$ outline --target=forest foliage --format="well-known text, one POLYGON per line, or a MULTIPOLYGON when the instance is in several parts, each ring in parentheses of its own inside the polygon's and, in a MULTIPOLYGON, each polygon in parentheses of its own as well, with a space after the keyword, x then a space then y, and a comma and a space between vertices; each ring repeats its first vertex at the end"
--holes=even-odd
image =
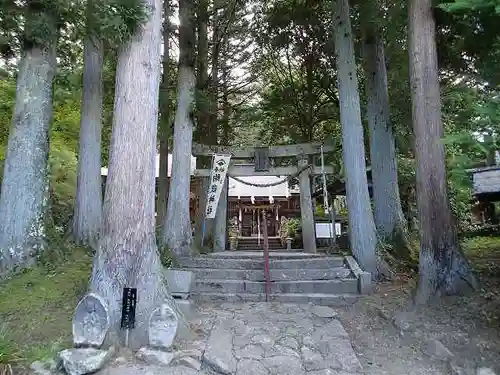
MULTIPOLYGON (((329 3, 291 0, 280 0, 271 2, 256 2, 249 6, 237 1, 221 6, 219 20, 225 27, 227 47, 221 51, 225 65, 216 82, 220 89, 217 106, 218 137, 230 133, 229 143, 241 146, 258 144, 283 144, 310 141, 328 142, 335 145, 336 151, 326 159, 342 174, 341 146, 336 73, 331 42, 331 21, 329 3)), ((466 171, 470 167, 484 165, 499 145, 498 133, 500 110, 498 63, 500 59, 500 38, 494 30, 500 16, 497 1, 458 0, 453 3, 440 4, 443 10, 437 10, 437 32, 444 121, 449 183, 454 211, 462 229, 470 228, 470 178, 466 171)), ((60 36, 58 46, 59 63, 54 92, 54 115, 51 139, 51 192, 53 221, 65 231, 70 220, 74 196, 82 80, 82 36, 89 31, 109 35, 105 61, 104 82, 105 93, 102 155, 103 165, 107 164, 112 115, 116 46, 131 33, 145 15, 138 0, 124 2, 107 0, 94 13, 92 31, 82 22, 85 2, 77 1, 69 7, 67 2, 55 2, 60 20, 60 36)), ((405 21, 407 11, 405 2, 392 2, 381 20, 386 42, 391 115, 396 140, 401 193, 407 204, 406 214, 411 223, 415 204, 412 188, 415 184, 415 168, 413 157, 407 43, 405 21)), ((29 8, 9 7, 9 1, 5 0, 0 5, 2 14, 1 41, 4 62, 0 84, 0 160, 4 158, 15 95, 15 58, 19 53, 23 25, 20 14, 29 8)), ((361 34, 357 12, 359 5, 354 1, 353 9, 356 49, 360 48, 361 34)), ((176 87, 173 83, 169 87, 169 103, 173 109, 176 87)), ((44 29, 40 27, 32 38, 45 38, 44 29)), ((173 22, 172 45, 176 45, 176 26, 173 22)), ((215 16, 212 12, 209 27, 213 27, 215 16)), ((197 98, 206 98, 206 92, 199 92, 197 98)), ((171 65, 176 65, 175 51, 171 65)), ((367 100, 361 90, 363 104, 367 100)))

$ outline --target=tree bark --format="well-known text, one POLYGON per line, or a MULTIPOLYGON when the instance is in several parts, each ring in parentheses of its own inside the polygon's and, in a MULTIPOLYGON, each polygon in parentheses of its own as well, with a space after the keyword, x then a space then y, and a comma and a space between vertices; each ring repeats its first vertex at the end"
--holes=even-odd
POLYGON ((161 226, 165 222, 167 210, 169 187, 168 166, 168 162, 170 130, 169 95, 169 71, 170 67, 169 62, 170 57, 169 50, 169 32, 170 24, 169 20, 170 12, 170 1, 165 0, 164 5, 163 18, 164 16, 163 27, 163 70, 160 88, 160 119, 158 132, 159 142, 159 166, 158 187, 156 211, 156 225, 161 226))
POLYGON ((340 114, 342 129, 342 145, 345 170, 350 242, 353 254, 363 269, 371 273, 373 278, 379 278, 376 253, 377 240, 373 214, 371 209, 366 172, 365 151, 363 136, 363 128, 361 120, 359 90, 349 11, 349 5, 347 0, 336 0, 334 7, 334 40, 338 75, 340 114))
POLYGON ((311 51, 306 57, 306 71, 307 93, 307 97, 308 101, 307 106, 308 110, 307 117, 307 141, 312 142, 313 133, 314 113, 314 106, 316 102, 314 91, 314 57, 311 51))
POLYGON ((227 32, 224 36, 224 56, 221 68, 222 76, 222 128, 220 140, 220 144, 228 146, 230 144, 231 136, 230 117, 231 109, 229 99, 229 81, 230 73, 229 68, 227 62, 227 56, 229 53, 229 49, 230 47, 227 32))
POLYGON ((496 165, 495 158, 495 153, 493 136, 491 131, 488 131, 483 137, 483 143, 487 150, 486 157, 486 166, 494 166, 496 165))
POLYGON ((80 125, 80 136, 77 179, 77 187, 73 223, 73 236, 76 243, 97 248, 102 216, 102 191, 101 168, 101 140, 103 93, 103 79, 102 81, 104 50, 102 40, 90 37, 85 41, 84 52, 84 64, 82 105, 80 125))
MULTIPOLYGON (((220 11, 215 12, 213 28, 212 48, 211 55, 211 80, 209 90, 210 112, 207 137, 212 143, 210 144, 217 144, 217 126, 219 102, 218 103, 219 95, 219 81, 220 55, 223 36, 222 35, 221 24, 223 17, 220 11)), ((220 8, 222 2, 216 1, 214 7, 220 8)))
POLYGON ((364 59, 365 87, 367 99, 367 117, 369 128, 370 154, 372 173, 375 223, 380 240, 397 240, 398 244, 402 240, 405 246, 407 236, 406 223, 401 204, 398 181, 397 161, 394 137, 390 120, 389 98, 384 43, 380 28, 376 26, 377 19, 373 20, 367 17, 363 20, 365 24, 364 49, 364 59))
POLYGON ((416 145, 417 173, 417 202, 419 210, 420 234, 420 280, 415 300, 416 304, 424 304, 441 295, 457 294, 470 287, 475 288, 476 282, 469 265, 460 248, 447 194, 444 145, 441 141, 443 134, 437 55, 432 0, 411 0, 409 7, 409 43, 410 75, 412 102, 412 115, 416 145))
POLYGON ((213 247, 215 252, 225 251, 227 248, 227 228, 228 192, 229 180, 226 176, 226 180, 224 183, 219 200, 215 219, 214 220, 214 226, 213 247))
POLYGON ((172 252, 175 257, 188 256, 192 254, 192 232, 190 218, 190 187, 191 155, 193 132, 193 112, 195 83, 194 67, 195 63, 194 48, 195 37, 194 28, 194 7, 193 2, 186 0, 179 0, 179 16, 180 20, 179 41, 180 50, 178 84, 178 97, 174 128, 173 156, 171 180, 167 216, 167 221, 164 225, 163 242, 172 252))
POLYGON ((197 60, 196 79, 197 97, 197 121, 195 133, 195 139, 198 141, 206 137, 210 113, 209 103, 207 95, 208 83, 208 35, 207 31, 209 15, 208 14, 208 0, 198 0, 198 15, 197 29, 198 33, 197 40, 197 52, 196 56, 197 60))
POLYGON ((4 168, 0 201, 0 274, 10 271, 15 266, 30 266, 44 249, 45 231, 45 214, 48 203, 48 181, 47 177, 50 127, 52 119, 52 109, 53 81, 56 69, 56 42, 55 37, 42 45, 34 45, 24 50, 18 69, 16 99, 4 168))
MULTIPOLYGON (((107 345, 124 343, 123 330, 120 330, 121 298, 124 287, 137 287, 136 328, 130 332, 129 345, 133 350, 148 345, 148 322, 153 310, 165 303, 175 308, 175 303, 169 294, 163 279, 163 270, 156 245, 154 210, 156 143, 160 73, 161 11, 162 4, 160 0, 146 0, 145 5, 149 13, 148 18, 131 39, 120 48, 117 65, 114 113, 108 177, 104 202, 102 235, 99 241, 99 249, 95 257, 90 289, 104 298, 108 303, 111 325, 107 338, 107 345)), ((176 310, 182 325, 186 324, 180 312, 176 310)))
POLYGON ((166 220, 166 215, 168 203, 169 186, 168 165, 168 157, 169 153, 168 140, 168 135, 165 134, 165 129, 163 128, 158 134, 159 138, 159 170, 156 209, 156 226, 161 227, 166 220))
MULTIPOLYGON (((195 237, 194 239, 195 243, 198 248, 209 245, 212 240, 212 236, 210 231, 206 231, 209 226, 211 231, 213 224, 211 220, 204 220, 206 212, 205 213, 205 208, 207 204, 207 195, 208 189, 210 185, 210 177, 199 177, 197 182, 196 188, 196 192, 198 199, 198 208, 196 212, 196 216, 194 226, 195 237), (205 233, 205 237, 203 238, 203 225, 205 225, 205 233), (202 245, 202 238, 204 243, 202 245)), ((199 162, 197 157, 196 162, 196 168, 202 168, 203 164, 199 162)), ((210 164, 207 168, 211 168, 210 164)))
MULTIPOLYGON (((204 144, 215 145, 217 140, 213 136, 210 129, 211 116, 210 111, 211 108, 210 103, 211 98, 210 89, 210 84, 208 74, 208 35, 207 31, 209 19, 208 10, 208 1, 204 0, 198 1, 198 16, 197 29, 198 33, 197 42, 196 97, 197 110, 196 112, 197 122, 194 134, 195 141, 204 144)), ((197 194, 199 199, 199 209, 196 215, 195 222, 195 244, 201 248, 203 225, 205 225, 205 232, 204 245, 208 244, 212 239, 211 231, 207 232, 207 228, 213 229, 213 220, 205 220, 205 214, 206 196, 210 182, 208 177, 201 177, 201 182, 198 186, 197 194)), ((211 168, 211 157, 197 156, 197 168, 211 168)))
MULTIPOLYGON (((229 39, 227 31, 222 38, 222 46, 217 52, 223 56, 215 58, 218 65, 220 60, 220 69, 222 81, 221 83, 223 116, 222 117, 222 124, 219 138, 218 136, 217 121, 217 111, 215 119, 215 128, 212 132, 215 142, 222 145, 228 146, 230 141, 230 134, 231 130, 229 125, 230 107, 228 93, 228 88, 229 70, 226 61, 229 50, 229 39)), ((227 249, 227 232, 228 220, 227 216, 228 204, 228 193, 229 181, 226 177, 226 181, 219 200, 216 216, 213 222, 213 227, 209 228, 213 233, 213 247, 214 251, 223 251, 227 249)), ((218 108, 218 96, 216 96, 214 108, 218 108)), ((205 195, 208 190, 209 181, 207 181, 207 190, 205 190, 205 195)), ((217 85, 216 90, 219 91, 217 85)), ((217 81, 214 81, 218 86, 217 81)))

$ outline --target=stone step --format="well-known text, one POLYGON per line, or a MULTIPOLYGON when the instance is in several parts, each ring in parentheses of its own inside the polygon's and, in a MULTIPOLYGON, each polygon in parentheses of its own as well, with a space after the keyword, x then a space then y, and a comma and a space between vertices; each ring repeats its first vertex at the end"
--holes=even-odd
MULTIPOLYGON (((261 249, 265 246, 264 245, 262 242, 261 244, 255 243, 248 243, 246 244, 238 244, 238 249, 244 248, 255 249, 261 249)), ((286 248, 280 244, 282 243, 269 243, 269 248, 286 248)))
MULTIPOLYGON (((261 237, 260 241, 256 238, 242 238, 238 240, 238 250, 249 250, 262 248, 264 245, 264 241, 261 237)), ((279 238, 270 238, 268 241, 269 249, 283 249, 284 247, 279 238)))
MULTIPOLYGON (((263 250, 263 247, 260 247, 253 245, 249 246, 238 246, 236 249, 236 251, 246 251, 263 250)), ((281 246, 270 246, 267 248, 271 251, 279 250, 283 251, 285 248, 281 246)))
MULTIPOLYGON (((262 270, 264 267, 264 259, 241 259, 221 258, 210 256, 199 256, 192 258, 179 258, 177 264, 178 268, 206 268, 235 269, 262 270)), ((270 259, 270 269, 328 269, 342 266, 344 262, 342 257, 325 257, 298 259, 270 259)))
MULTIPOLYGON (((239 236, 238 241, 256 241, 260 238, 259 237, 255 236, 256 237, 240 237, 239 236)), ((279 237, 274 236, 270 236, 266 238, 270 241, 281 241, 281 238, 279 237)), ((264 237, 261 233, 260 237, 261 242, 264 237)))
MULTIPOLYGON (((247 243, 258 243, 259 241, 257 238, 248 239, 248 238, 241 239, 242 238, 238 239, 238 243, 246 244, 247 243)), ((269 238, 268 241, 270 243, 280 243, 281 245, 281 239, 277 238, 269 238)), ((260 239, 261 244, 263 242, 263 238, 260 238, 260 239)))
MULTIPOLYGON (((328 269, 292 269, 270 270, 271 281, 318 280, 327 280, 347 278, 351 276, 351 272, 348 268, 340 267, 328 269)), ((183 269, 195 272, 196 280, 209 279, 239 280, 258 281, 264 281, 264 270, 223 269, 199 268, 192 268, 190 269, 183 269)))
MULTIPOLYGON (((311 293, 306 294, 290 293, 280 293, 278 294, 270 294, 268 301, 271 302, 296 303, 301 304, 311 303, 319 305, 338 307, 343 306, 355 304, 360 295, 352 294, 333 294, 311 293)), ((210 293, 194 294, 193 297, 196 301, 205 302, 262 302, 266 301, 266 297, 264 293, 226 293, 212 292, 210 293)))
MULTIPOLYGON (((251 250, 258 249, 262 250, 264 246, 263 242, 259 245, 258 243, 248 243, 246 244, 238 244, 237 249, 238 251, 243 250, 251 250)), ((280 244, 282 243, 269 243, 268 246, 269 249, 284 249, 284 247, 280 244)))
MULTIPOLYGON (((241 252, 239 251, 244 252, 259 250, 263 250, 253 247, 251 248, 238 248, 234 251, 241 252)), ((277 252, 281 252, 285 250, 282 248, 270 248, 268 249, 270 253, 277 252)))
MULTIPOLYGON (((358 293, 357 283, 357 279, 351 278, 349 279, 323 280, 293 281, 277 281, 269 283, 270 293, 292 293, 309 294, 313 293, 336 294, 358 293)), ((217 279, 200 279, 196 281, 194 292, 202 294, 203 293, 219 292, 224 293, 255 293, 253 294, 265 293, 265 282, 257 281, 217 279)))
MULTIPOLYGON (((264 252, 261 250, 255 250, 251 251, 233 251, 217 252, 206 255, 209 257, 215 258, 236 259, 249 259, 262 260, 264 256, 264 252)), ((278 251, 270 253, 270 259, 300 259, 321 258, 325 258, 327 255, 320 253, 309 253, 297 251, 292 252, 282 251, 278 251)))
MULTIPOLYGON (((256 248, 260 247, 264 245, 263 241, 260 242, 260 244, 256 241, 254 242, 252 242, 238 243, 238 247, 251 247, 256 248)), ((272 246, 277 247, 275 246, 283 247, 281 243, 282 242, 270 242, 268 243, 270 247, 272 246)))

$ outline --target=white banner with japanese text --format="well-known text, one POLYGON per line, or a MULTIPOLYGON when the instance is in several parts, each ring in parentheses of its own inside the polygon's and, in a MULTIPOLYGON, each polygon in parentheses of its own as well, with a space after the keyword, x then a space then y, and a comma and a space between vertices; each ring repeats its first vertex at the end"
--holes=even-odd
POLYGON ((225 183, 228 169, 230 163, 231 155, 215 155, 213 161, 212 171, 211 171, 209 187, 207 195, 206 214, 206 218, 211 219, 215 218, 218 204, 221 193, 225 183))

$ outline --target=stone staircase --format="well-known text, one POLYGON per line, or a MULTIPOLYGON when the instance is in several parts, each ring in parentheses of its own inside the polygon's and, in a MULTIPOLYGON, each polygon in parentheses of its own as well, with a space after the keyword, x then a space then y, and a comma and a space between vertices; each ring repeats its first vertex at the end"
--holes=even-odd
MULTIPOLYGON (((357 299, 360 294, 369 293, 371 289, 371 281, 370 274, 362 271, 352 257, 332 256, 321 254, 282 252, 270 252, 270 284, 269 301, 274 301, 294 303, 313 303, 321 305, 336 306, 352 303, 357 299)), ((266 300, 263 253, 255 251, 235 251, 215 253, 191 258, 183 258, 178 261, 179 269, 193 272, 195 276, 195 285, 191 294, 193 299, 199 301, 248 301, 261 302, 266 300)))
MULTIPOLYGON (((243 237, 238 239, 238 243, 237 250, 246 251, 256 250, 263 249, 263 238, 260 239, 260 245, 257 237, 243 237)), ((283 250, 284 246, 283 248, 280 237, 268 237, 269 251, 279 250, 283 250)))

